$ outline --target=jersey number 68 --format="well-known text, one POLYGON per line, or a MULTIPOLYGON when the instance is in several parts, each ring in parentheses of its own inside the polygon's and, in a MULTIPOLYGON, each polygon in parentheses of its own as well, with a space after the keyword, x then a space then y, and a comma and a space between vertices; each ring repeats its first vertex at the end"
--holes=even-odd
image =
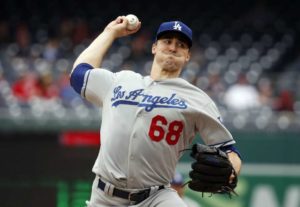
POLYGON ((170 145, 174 145, 177 144, 178 141, 183 130, 184 125, 183 124, 181 121, 178 121, 176 120, 169 123, 165 117, 160 115, 156 115, 158 116, 153 117, 151 123, 148 134, 152 141, 158 142, 162 140, 165 137, 166 142, 170 145), (168 131, 166 132, 163 127, 163 126, 167 126, 168 127, 168 131))

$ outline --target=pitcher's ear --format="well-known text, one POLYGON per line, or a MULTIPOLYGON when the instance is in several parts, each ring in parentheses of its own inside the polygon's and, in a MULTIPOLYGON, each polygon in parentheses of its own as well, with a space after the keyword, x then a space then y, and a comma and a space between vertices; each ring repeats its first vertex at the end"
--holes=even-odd
POLYGON ((188 62, 189 61, 191 56, 191 52, 189 51, 186 57, 186 62, 188 62))
POLYGON ((156 52, 157 42, 156 42, 152 44, 152 53, 153 55, 157 53, 156 52))

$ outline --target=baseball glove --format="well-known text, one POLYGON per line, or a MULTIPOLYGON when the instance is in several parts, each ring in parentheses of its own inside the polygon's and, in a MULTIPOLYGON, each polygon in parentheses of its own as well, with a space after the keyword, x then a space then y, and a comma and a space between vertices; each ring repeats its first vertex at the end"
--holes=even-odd
POLYGON ((216 194, 214 193, 228 194, 230 198, 233 194, 237 195, 234 190, 238 182, 237 175, 226 153, 215 147, 208 146, 200 144, 193 144, 191 156, 197 161, 192 163, 192 170, 189 174, 191 180, 187 183, 190 189, 198 192, 216 194), (230 177, 233 176, 233 178, 230 177))

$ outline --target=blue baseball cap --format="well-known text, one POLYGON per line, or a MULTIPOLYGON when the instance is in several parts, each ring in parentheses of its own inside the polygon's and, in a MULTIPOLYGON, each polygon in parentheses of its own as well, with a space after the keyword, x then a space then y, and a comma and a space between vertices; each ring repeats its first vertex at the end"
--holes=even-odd
POLYGON ((185 37, 190 48, 192 45, 192 31, 187 25, 180 21, 171 21, 169 22, 164 22, 160 25, 156 35, 156 40, 157 40, 164 34, 170 32, 177 32, 183 35, 183 37, 185 37))

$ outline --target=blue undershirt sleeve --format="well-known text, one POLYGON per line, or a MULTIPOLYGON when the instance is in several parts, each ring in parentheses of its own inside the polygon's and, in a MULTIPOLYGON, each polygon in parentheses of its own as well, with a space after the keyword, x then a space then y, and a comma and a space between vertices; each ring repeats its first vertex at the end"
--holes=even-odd
POLYGON ((80 63, 82 64, 77 65, 73 71, 70 78, 70 83, 74 90, 79 94, 81 94, 81 91, 84 84, 84 80, 86 72, 94 68, 90 64, 84 63, 80 63))
POLYGON ((237 148, 236 147, 232 145, 227 145, 229 146, 224 146, 220 147, 221 150, 227 153, 230 152, 235 152, 240 158, 241 159, 242 159, 241 155, 237 148))

